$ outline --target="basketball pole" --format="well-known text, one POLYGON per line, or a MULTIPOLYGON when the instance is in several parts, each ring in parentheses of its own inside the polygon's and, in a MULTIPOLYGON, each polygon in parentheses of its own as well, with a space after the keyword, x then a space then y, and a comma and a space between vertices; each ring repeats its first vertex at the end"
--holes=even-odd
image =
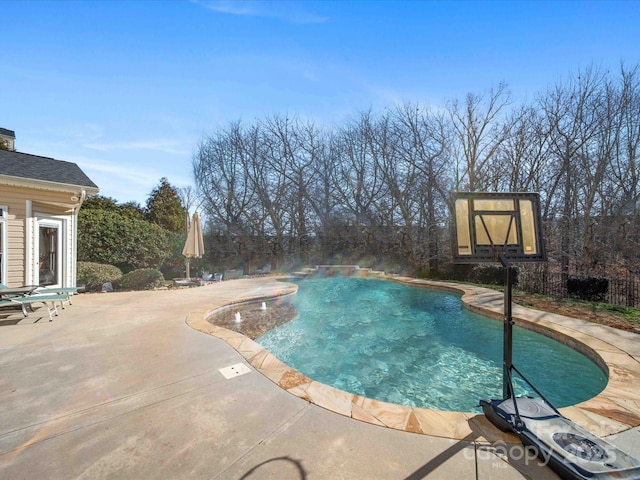
POLYGON ((511 398, 512 387, 510 383, 512 365, 513 337, 512 300, 512 275, 509 262, 503 254, 499 253, 499 259, 505 270, 504 303, 503 348, 503 399, 511 398))

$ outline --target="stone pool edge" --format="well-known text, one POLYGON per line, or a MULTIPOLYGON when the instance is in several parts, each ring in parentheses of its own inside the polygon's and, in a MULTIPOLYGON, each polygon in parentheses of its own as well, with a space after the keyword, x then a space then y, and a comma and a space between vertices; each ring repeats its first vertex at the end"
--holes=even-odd
MULTIPOLYGON (((208 318, 220 309, 236 304, 250 303, 296 293, 297 285, 283 282, 282 290, 267 296, 249 296, 207 305, 188 314, 186 322, 192 328, 224 340, 247 360, 249 364, 280 387, 304 400, 339 414, 375 425, 415 433, 460 440, 520 443, 515 435, 499 431, 481 414, 409 407, 361 397, 312 380, 279 360, 257 343, 244 335, 209 323, 208 318)), ((513 305, 513 317, 516 324, 551 337, 576 349, 590 357, 608 373, 608 384, 599 395, 579 404, 559 409, 565 416, 600 436, 616 434, 640 425, 640 388, 633 385, 640 385, 640 347, 637 334, 625 332, 577 319, 513 305)), ((486 288, 454 283, 430 281, 398 276, 377 274, 375 279, 393 281, 409 285, 445 290, 461 294, 464 307, 499 321, 503 318, 503 294, 486 288)))

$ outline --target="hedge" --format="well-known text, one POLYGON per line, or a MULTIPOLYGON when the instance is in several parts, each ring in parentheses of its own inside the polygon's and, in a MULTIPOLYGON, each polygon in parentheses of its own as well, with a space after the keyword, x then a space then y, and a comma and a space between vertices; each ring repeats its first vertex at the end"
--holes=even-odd
POLYGON ((590 301, 602 301, 605 299, 608 292, 609 284, 609 280, 605 278, 590 277, 584 278, 570 277, 567 281, 567 290, 569 297, 590 301))
POLYGON ((77 262, 77 285, 81 285, 84 284, 86 291, 99 291, 102 289, 102 285, 107 282, 114 282, 122 277, 122 273, 120 269, 112 265, 103 264, 91 262, 77 262))
POLYGON ((114 283, 114 288, 118 290, 148 290, 165 286, 165 280, 160 270, 148 268, 135 270, 124 275, 114 283))

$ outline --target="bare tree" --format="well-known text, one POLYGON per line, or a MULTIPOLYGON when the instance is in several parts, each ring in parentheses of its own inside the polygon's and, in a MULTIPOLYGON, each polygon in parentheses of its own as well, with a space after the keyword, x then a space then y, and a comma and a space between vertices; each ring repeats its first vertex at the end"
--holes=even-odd
POLYGON ((454 141, 457 145, 452 151, 459 152, 460 158, 456 158, 456 183, 455 188, 473 191, 485 189, 486 173, 494 156, 501 145, 509 135, 509 125, 504 122, 503 117, 510 102, 510 93, 505 83, 500 83, 496 88, 482 94, 468 93, 463 106, 456 99, 449 104, 449 113, 455 137, 454 141))
POLYGON ((376 231, 381 223, 376 206, 383 195, 384 184, 378 164, 372 159, 367 141, 368 132, 373 128, 369 125, 374 121, 372 111, 361 112, 357 119, 350 122, 339 131, 338 138, 342 160, 338 166, 336 174, 336 185, 334 193, 337 197, 336 202, 343 208, 337 213, 341 219, 349 238, 344 240, 346 245, 362 254, 368 253, 375 256, 378 252, 378 246, 375 241, 376 231))
POLYGON ((197 209, 201 201, 200 196, 197 191, 193 186, 189 185, 188 186, 178 187, 177 186, 176 190, 181 202, 185 209, 187 213, 185 217, 185 230, 187 233, 190 225, 189 213, 193 207, 197 209))
POLYGON ((248 180, 246 163, 242 154, 242 138, 240 122, 229 124, 228 130, 222 130, 202 140, 193 159, 193 169, 198 191, 202 196, 205 211, 213 226, 214 232, 223 243, 215 246, 215 251, 228 258, 243 257, 247 254, 247 243, 251 236, 251 231, 247 221, 247 213, 254 200, 254 193, 248 180))
POLYGON ((428 267, 428 272, 435 272, 439 270, 441 225, 448 213, 447 202, 449 185, 451 185, 450 173, 447 168, 450 159, 448 158, 450 137, 446 121, 442 115, 416 105, 407 103, 396 108, 394 112, 394 119, 402 134, 397 143, 398 155, 406 161, 412 163, 415 169, 416 196, 419 200, 417 223, 419 234, 413 235, 415 254, 419 254, 421 258, 418 263, 422 267, 428 267))
POLYGON ((288 199, 289 189, 287 179, 280 169, 271 168, 268 146, 270 142, 265 136, 265 132, 257 125, 250 128, 245 136, 244 151, 247 157, 248 173, 257 201, 253 222, 263 248, 258 254, 268 251, 273 269, 277 268, 284 258, 285 233, 289 227, 291 217, 290 210, 291 204, 288 199))
MULTIPOLYGON (((395 106, 380 113, 363 112, 343 125, 327 128, 285 116, 266 117, 249 126, 235 122, 202 139, 193 162, 198 196, 213 228, 211 235, 225 263, 243 262, 248 273, 250 263, 270 259, 276 268, 286 262, 330 259, 373 262, 389 260, 402 267, 436 273, 448 258, 449 191, 453 190, 538 191, 541 195, 550 254, 566 277, 571 272, 606 272, 615 264, 622 272, 640 264, 640 183, 640 100, 639 67, 621 68, 618 76, 590 67, 542 91, 533 103, 511 107, 510 95, 505 83, 482 94, 468 94, 463 102, 451 101, 443 111, 409 103, 395 106)), ((190 190, 182 193, 184 205, 191 206, 190 190)))
POLYGON ((584 237, 585 225, 589 226, 591 213, 580 209, 580 200, 583 199, 582 208, 589 207, 589 202, 585 203, 584 189, 589 183, 585 166, 588 162, 589 150, 595 138, 602 130, 602 120, 601 111, 603 76, 598 70, 591 68, 570 78, 566 84, 558 83, 542 97, 540 107, 546 119, 550 133, 550 150, 557 168, 554 183, 550 186, 549 197, 555 216, 559 216, 559 238, 558 247, 562 274, 568 277, 570 269, 570 259, 576 259, 579 254, 575 239, 584 237))

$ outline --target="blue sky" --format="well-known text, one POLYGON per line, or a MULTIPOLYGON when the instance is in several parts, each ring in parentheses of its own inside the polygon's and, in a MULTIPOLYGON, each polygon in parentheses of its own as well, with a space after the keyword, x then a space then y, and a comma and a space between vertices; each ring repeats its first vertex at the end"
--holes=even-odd
POLYGON ((202 136, 239 119, 248 123, 273 114, 291 115, 333 126, 369 108, 377 110, 410 100, 439 109, 452 99, 463 99, 467 92, 481 92, 505 81, 516 99, 529 99, 549 86, 592 64, 616 70, 622 61, 627 65, 640 64, 640 1, 441 2, 431 1, 148 1, 2 1, 0 80, 0 126, 16 131, 16 150, 76 162, 100 186, 102 194, 123 202, 132 200, 143 204, 162 176, 178 187, 192 185, 191 159, 202 136))

